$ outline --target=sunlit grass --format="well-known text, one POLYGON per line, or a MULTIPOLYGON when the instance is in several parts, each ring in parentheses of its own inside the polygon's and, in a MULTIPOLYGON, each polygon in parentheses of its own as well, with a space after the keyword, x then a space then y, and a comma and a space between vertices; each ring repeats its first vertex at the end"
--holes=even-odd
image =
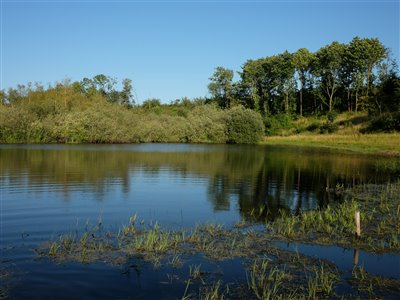
POLYGON ((341 150, 365 153, 400 156, 400 133, 361 134, 360 133, 344 134, 321 134, 303 133, 303 134, 284 136, 275 136, 265 137, 262 143, 270 145, 282 145, 303 146, 327 148, 341 150))

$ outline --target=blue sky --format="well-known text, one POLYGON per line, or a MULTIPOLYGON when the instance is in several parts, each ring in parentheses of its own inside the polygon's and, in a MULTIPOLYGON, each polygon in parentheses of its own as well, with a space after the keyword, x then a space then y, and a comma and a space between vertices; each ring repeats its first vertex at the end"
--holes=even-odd
POLYGON ((2 42, 1 47, 1 88, 5 89, 29 82, 40 82, 45 85, 68 78, 76 80, 102 73, 118 79, 129 78, 133 80, 134 88, 139 103, 148 98, 160 98, 164 103, 185 96, 190 97, 207 96, 207 85, 215 67, 220 66, 239 71, 245 61, 279 53, 285 50, 293 52, 302 47, 315 51, 334 40, 347 43, 355 36, 366 37, 377 37, 390 49, 399 62, 399 1, 200 1, 90 1, 32 1, 2 0, 1 23, 2 42))

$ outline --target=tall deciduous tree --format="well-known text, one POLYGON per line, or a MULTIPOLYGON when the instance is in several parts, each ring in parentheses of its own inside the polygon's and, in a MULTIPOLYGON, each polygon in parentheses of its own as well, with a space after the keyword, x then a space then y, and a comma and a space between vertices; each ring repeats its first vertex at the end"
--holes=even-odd
POLYGON ((124 79, 122 82, 123 87, 121 92, 120 93, 120 103, 123 105, 129 105, 132 103, 134 103, 134 100, 132 94, 132 80, 128 79, 124 79))
POLYGON ((303 91, 304 87, 306 84, 307 78, 309 77, 311 69, 311 66, 315 58, 315 55, 305 48, 301 48, 293 54, 293 63, 295 70, 296 70, 299 77, 300 86, 299 93, 299 113, 301 117, 303 114, 303 91))
POLYGON ((233 84, 232 82, 234 73, 232 70, 221 67, 217 67, 211 78, 209 78, 211 82, 208 86, 209 91, 213 98, 218 102, 219 106, 225 108, 229 108, 231 104, 233 93, 233 84))
POLYGON ((338 88, 340 80, 340 72, 342 68, 343 64, 343 59, 346 48, 346 45, 334 41, 329 45, 323 47, 317 51, 316 56, 316 60, 314 64, 313 69, 314 74, 318 77, 320 81, 321 87, 328 97, 328 102, 329 112, 331 112, 333 108, 333 101, 335 93, 338 88))
POLYGON ((274 66, 272 74, 269 76, 276 78, 275 84, 276 84, 275 92, 276 92, 278 96, 283 96, 284 111, 288 114, 290 107, 289 98, 291 93, 295 90, 294 77, 294 73, 295 71, 292 59, 293 55, 287 51, 272 57, 271 62, 274 66))
POLYGON ((354 70, 355 77, 364 81, 363 76, 366 81, 366 85, 365 96, 368 101, 372 75, 374 68, 387 57, 388 51, 377 38, 362 38, 356 37, 350 42, 349 47, 348 55, 354 70))
POLYGON ((251 105, 257 111, 261 113, 265 112, 265 104, 267 100, 268 96, 268 84, 263 66, 263 64, 266 60, 266 58, 262 58, 255 60, 250 60, 246 61, 242 67, 242 72, 240 73, 242 85, 247 90, 251 100, 251 105))

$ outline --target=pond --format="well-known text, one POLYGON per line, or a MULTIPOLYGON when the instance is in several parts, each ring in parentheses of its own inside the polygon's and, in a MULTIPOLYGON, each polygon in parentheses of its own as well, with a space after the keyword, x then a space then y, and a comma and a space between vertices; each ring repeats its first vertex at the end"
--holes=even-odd
MULTIPOLYGON (((179 299, 184 293, 186 284, 182 281, 171 284, 175 279, 183 276, 184 271, 169 267, 155 269, 144 262, 140 270, 132 271, 128 262, 121 267, 110 266, 100 262, 85 264, 73 262, 59 264, 45 259, 38 259, 34 250, 41 244, 65 232, 80 231, 89 223, 95 223, 100 219, 104 227, 115 232, 135 213, 145 222, 157 222, 163 227, 173 229, 190 228, 198 224, 217 223, 229 228, 246 219, 263 225, 264 219, 273 220, 278 216, 278 211, 283 210, 293 214, 324 207, 339 201, 333 190, 366 183, 380 184, 399 179, 400 172, 393 159, 372 156, 293 147, 261 146, 157 144, 140 144, 136 145, 1 145, 0 153, 1 240, 3 269, 10 268, 17 274, 11 281, 8 296, 12 299, 88 298, 119 299, 179 299), (261 207, 266 208, 264 214, 257 220, 250 218, 251 212, 261 207)), ((246 280, 245 273, 237 274, 233 271, 243 262, 233 259, 217 264, 224 280, 246 280)), ((213 263, 201 257, 191 257, 192 261, 199 262, 206 268, 213 269, 213 263)), ((398 264, 398 254, 387 262, 398 264)))

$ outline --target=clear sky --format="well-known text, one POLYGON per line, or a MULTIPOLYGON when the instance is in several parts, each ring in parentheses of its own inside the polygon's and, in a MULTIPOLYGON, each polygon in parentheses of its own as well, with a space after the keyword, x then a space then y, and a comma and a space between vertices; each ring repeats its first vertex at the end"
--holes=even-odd
POLYGON ((118 79, 129 78, 133 80, 134 88, 139 103, 148 98, 160 98, 164 103, 185 96, 190 97, 207 96, 207 85, 215 67, 220 66, 239 71, 246 60, 277 54, 286 50, 293 52, 302 47, 315 51, 333 41, 348 43, 354 36, 379 38, 383 44, 391 49, 395 58, 399 61, 399 1, 241 1, 96 1, 92 0, 82 1, 33 1, 1 0, 1 88, 5 89, 29 82, 40 82, 44 85, 65 79, 79 80, 101 73, 118 79))

